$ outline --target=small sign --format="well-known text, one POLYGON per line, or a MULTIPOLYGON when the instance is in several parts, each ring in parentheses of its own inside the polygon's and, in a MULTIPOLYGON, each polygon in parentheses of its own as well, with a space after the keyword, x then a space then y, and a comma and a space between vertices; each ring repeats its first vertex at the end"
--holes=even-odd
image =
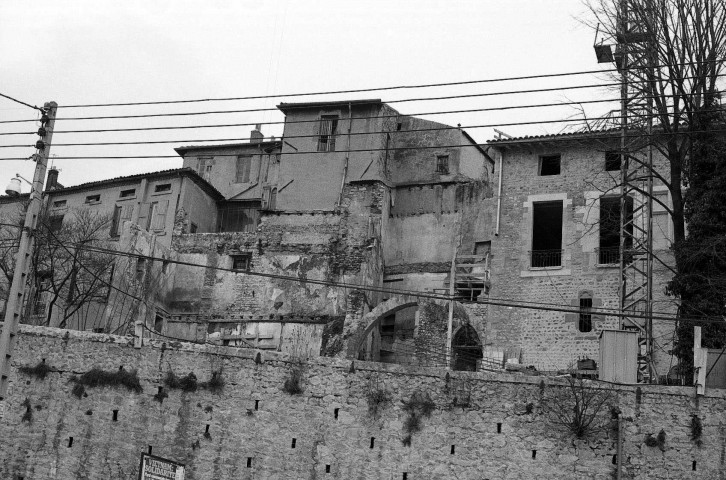
POLYGON ((141 462, 139 476, 139 480, 184 480, 185 476, 185 469, 184 465, 170 460, 144 453, 141 456, 141 462))

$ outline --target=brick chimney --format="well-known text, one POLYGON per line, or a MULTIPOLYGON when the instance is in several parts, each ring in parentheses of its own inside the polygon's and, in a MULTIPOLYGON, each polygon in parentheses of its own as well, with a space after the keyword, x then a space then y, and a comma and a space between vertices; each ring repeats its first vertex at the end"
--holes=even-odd
POLYGON ((250 136, 250 143, 259 143, 263 142, 264 138, 264 136, 261 131, 261 124, 256 124, 254 129, 251 131, 250 136))
POLYGON ((51 166, 48 171, 46 180, 45 191, 49 191, 57 189, 59 186, 58 182, 58 178, 59 172, 57 168, 53 166, 51 166))

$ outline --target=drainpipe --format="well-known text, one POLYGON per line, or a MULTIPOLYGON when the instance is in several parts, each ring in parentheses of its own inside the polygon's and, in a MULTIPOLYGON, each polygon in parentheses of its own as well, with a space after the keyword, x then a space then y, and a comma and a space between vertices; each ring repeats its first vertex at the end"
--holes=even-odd
POLYGON ((622 415, 618 413, 617 422, 618 433, 617 440, 617 448, 616 453, 617 461, 616 480, 621 480, 622 478, 622 441, 623 432, 622 419, 622 415))
POLYGON ((503 165, 503 156, 504 155, 500 154, 500 166, 498 178, 498 187, 497 204, 496 227, 494 235, 497 236, 499 235, 500 225, 501 203, 502 199, 502 187, 503 165))
POLYGON ((338 205, 342 205, 344 187, 347 176, 348 168, 349 164, 350 150, 351 140, 352 118, 352 106, 350 101, 348 105, 349 111, 349 118, 347 140, 346 155, 345 159, 344 170, 342 179, 338 205))

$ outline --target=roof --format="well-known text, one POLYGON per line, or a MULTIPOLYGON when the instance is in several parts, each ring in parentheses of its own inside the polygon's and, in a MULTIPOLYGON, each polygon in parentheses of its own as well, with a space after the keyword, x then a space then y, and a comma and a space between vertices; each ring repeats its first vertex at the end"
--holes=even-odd
POLYGON ((338 101, 316 102, 288 103, 281 103, 276 107, 284 113, 286 113, 290 110, 326 107, 352 106, 369 105, 379 105, 383 103, 381 99, 363 99, 359 100, 346 100, 338 101))
POLYGON ((506 147, 510 145, 536 143, 554 141, 578 140, 583 139, 610 138, 615 134, 619 134, 622 130, 618 127, 612 127, 614 128, 598 129, 585 132, 578 132, 538 135, 506 138, 492 139, 487 142, 489 145, 506 147))
POLYGON ((259 148, 281 146, 281 140, 274 140, 272 141, 265 141, 254 143, 255 142, 234 143, 224 144, 202 145, 191 145, 178 147, 174 149, 178 154, 183 156, 187 151, 203 150, 207 150, 219 148, 231 148, 254 147, 261 147, 259 148))
POLYGON ((224 199, 223 195, 210 184, 200 176, 192 168, 180 168, 176 169, 171 169, 154 172, 137 174, 128 176, 116 177, 109 179, 85 183, 73 186, 56 189, 46 193, 56 195, 75 191, 102 188, 110 185, 121 184, 137 181, 146 178, 161 178, 179 176, 184 176, 189 178, 218 201, 224 199))

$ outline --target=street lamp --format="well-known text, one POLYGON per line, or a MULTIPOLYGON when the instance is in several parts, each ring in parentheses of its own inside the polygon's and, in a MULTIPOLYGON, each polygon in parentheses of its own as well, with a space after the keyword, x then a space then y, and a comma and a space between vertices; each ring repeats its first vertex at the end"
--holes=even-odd
POLYGON ((21 193, 21 179, 27 183, 32 187, 32 183, 28 180, 16 172, 16 176, 10 180, 9 184, 5 187, 5 192, 8 196, 15 197, 19 196, 21 193))

